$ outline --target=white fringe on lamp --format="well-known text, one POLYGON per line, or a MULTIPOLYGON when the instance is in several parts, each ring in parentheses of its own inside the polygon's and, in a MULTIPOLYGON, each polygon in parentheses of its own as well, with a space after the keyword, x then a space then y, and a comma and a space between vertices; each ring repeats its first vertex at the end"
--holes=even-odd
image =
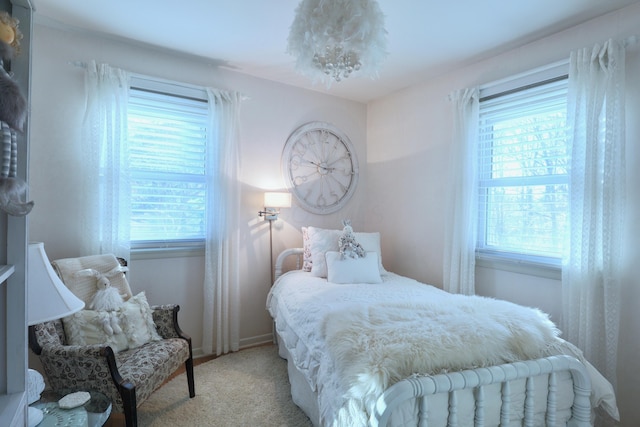
POLYGON ((384 17, 376 0, 302 0, 295 12, 295 17, 290 29, 287 52, 297 57, 296 66, 301 73, 313 79, 314 82, 321 81, 329 86, 333 80, 338 82, 350 76, 354 72, 374 78, 378 76, 380 65, 387 55, 386 46, 387 42, 386 37, 387 33, 384 27, 384 17))

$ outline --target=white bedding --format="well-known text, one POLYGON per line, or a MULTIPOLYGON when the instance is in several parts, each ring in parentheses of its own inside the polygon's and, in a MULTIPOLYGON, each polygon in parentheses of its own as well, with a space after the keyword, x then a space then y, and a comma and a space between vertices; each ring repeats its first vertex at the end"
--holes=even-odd
MULTIPOLYGON (((429 374, 464 367, 468 368, 560 353, 581 357, 580 351, 557 337, 555 328, 542 313, 511 304, 481 297, 465 297, 449 294, 437 288, 391 273, 384 275, 382 284, 335 284, 301 271, 290 271, 277 280, 268 296, 267 307, 275 322, 281 345, 286 346, 292 364, 302 373, 312 391, 317 392, 320 426, 345 426, 366 425, 368 410, 382 390, 395 382, 414 374, 429 374), (485 331, 479 346, 472 347, 468 330, 452 336, 449 330, 453 323, 463 329, 473 325, 472 329, 485 331), (419 335, 410 332, 431 327, 439 344, 420 343, 419 335), (462 321, 469 311, 483 312, 475 324, 462 321), (496 323, 494 314, 504 311, 506 319, 496 323), (448 348, 449 352, 439 356, 433 349, 448 348), (389 319, 400 320, 389 330, 389 319), (384 344, 392 347, 377 347, 381 341, 393 341, 384 344), (445 308, 457 305, 457 314, 445 308), (373 365, 376 375, 367 374, 373 365), (522 331, 517 325, 531 326, 522 331), (412 364, 396 362, 409 359, 412 364), (460 347, 450 344, 457 339, 460 347), (405 313, 421 313, 415 317, 405 313), (397 310, 408 305, 409 310, 397 310), (483 355, 481 350, 492 350, 483 355), (496 339, 503 334, 504 340, 496 339), (487 326, 494 322, 493 329, 487 326), (492 345, 482 345, 490 341, 492 345)), ((611 385, 594 369, 586 363, 592 380, 592 403, 601 404, 615 419, 617 411, 611 385)), ((413 408, 407 408, 400 418, 411 418, 413 408)))

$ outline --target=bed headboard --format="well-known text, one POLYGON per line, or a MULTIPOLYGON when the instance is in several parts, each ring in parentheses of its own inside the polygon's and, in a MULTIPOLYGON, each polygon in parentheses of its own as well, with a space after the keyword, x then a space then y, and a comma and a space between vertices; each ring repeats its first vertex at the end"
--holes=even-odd
POLYGON ((283 274, 283 270, 285 262, 288 258, 293 257, 295 260, 295 268, 288 268, 291 269, 301 269, 302 264, 303 260, 303 248, 291 248, 285 250, 278 255, 275 266, 274 280, 276 280, 283 274))

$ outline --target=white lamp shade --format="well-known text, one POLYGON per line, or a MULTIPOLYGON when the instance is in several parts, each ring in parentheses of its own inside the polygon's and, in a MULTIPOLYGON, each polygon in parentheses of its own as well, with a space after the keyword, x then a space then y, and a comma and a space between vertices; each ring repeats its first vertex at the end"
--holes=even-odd
POLYGON ((273 208, 287 208, 291 207, 291 193, 285 192, 264 192, 264 207, 273 208))
POLYGON ((28 273, 27 277, 28 299, 28 324, 32 325, 58 319, 74 313, 84 308, 84 302, 74 295, 61 281, 53 269, 45 252, 43 242, 29 244, 28 253, 28 273))

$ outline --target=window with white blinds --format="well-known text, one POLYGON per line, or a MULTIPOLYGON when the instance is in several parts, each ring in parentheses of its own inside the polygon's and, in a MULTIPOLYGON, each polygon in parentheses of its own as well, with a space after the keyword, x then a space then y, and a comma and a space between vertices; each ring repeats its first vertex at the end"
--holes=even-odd
POLYGON ((198 245, 205 240, 205 211, 207 195, 206 181, 207 173, 206 163, 207 147, 208 103, 204 96, 186 96, 180 93, 168 93, 171 88, 141 87, 131 84, 128 108, 129 164, 131 179, 131 215, 130 227, 132 247, 136 249, 198 245))
POLYGON ((561 257, 568 216, 568 189, 570 154, 567 142, 567 80, 565 76, 480 99, 479 146, 479 205, 478 250, 482 253, 549 264, 558 264, 561 257))

